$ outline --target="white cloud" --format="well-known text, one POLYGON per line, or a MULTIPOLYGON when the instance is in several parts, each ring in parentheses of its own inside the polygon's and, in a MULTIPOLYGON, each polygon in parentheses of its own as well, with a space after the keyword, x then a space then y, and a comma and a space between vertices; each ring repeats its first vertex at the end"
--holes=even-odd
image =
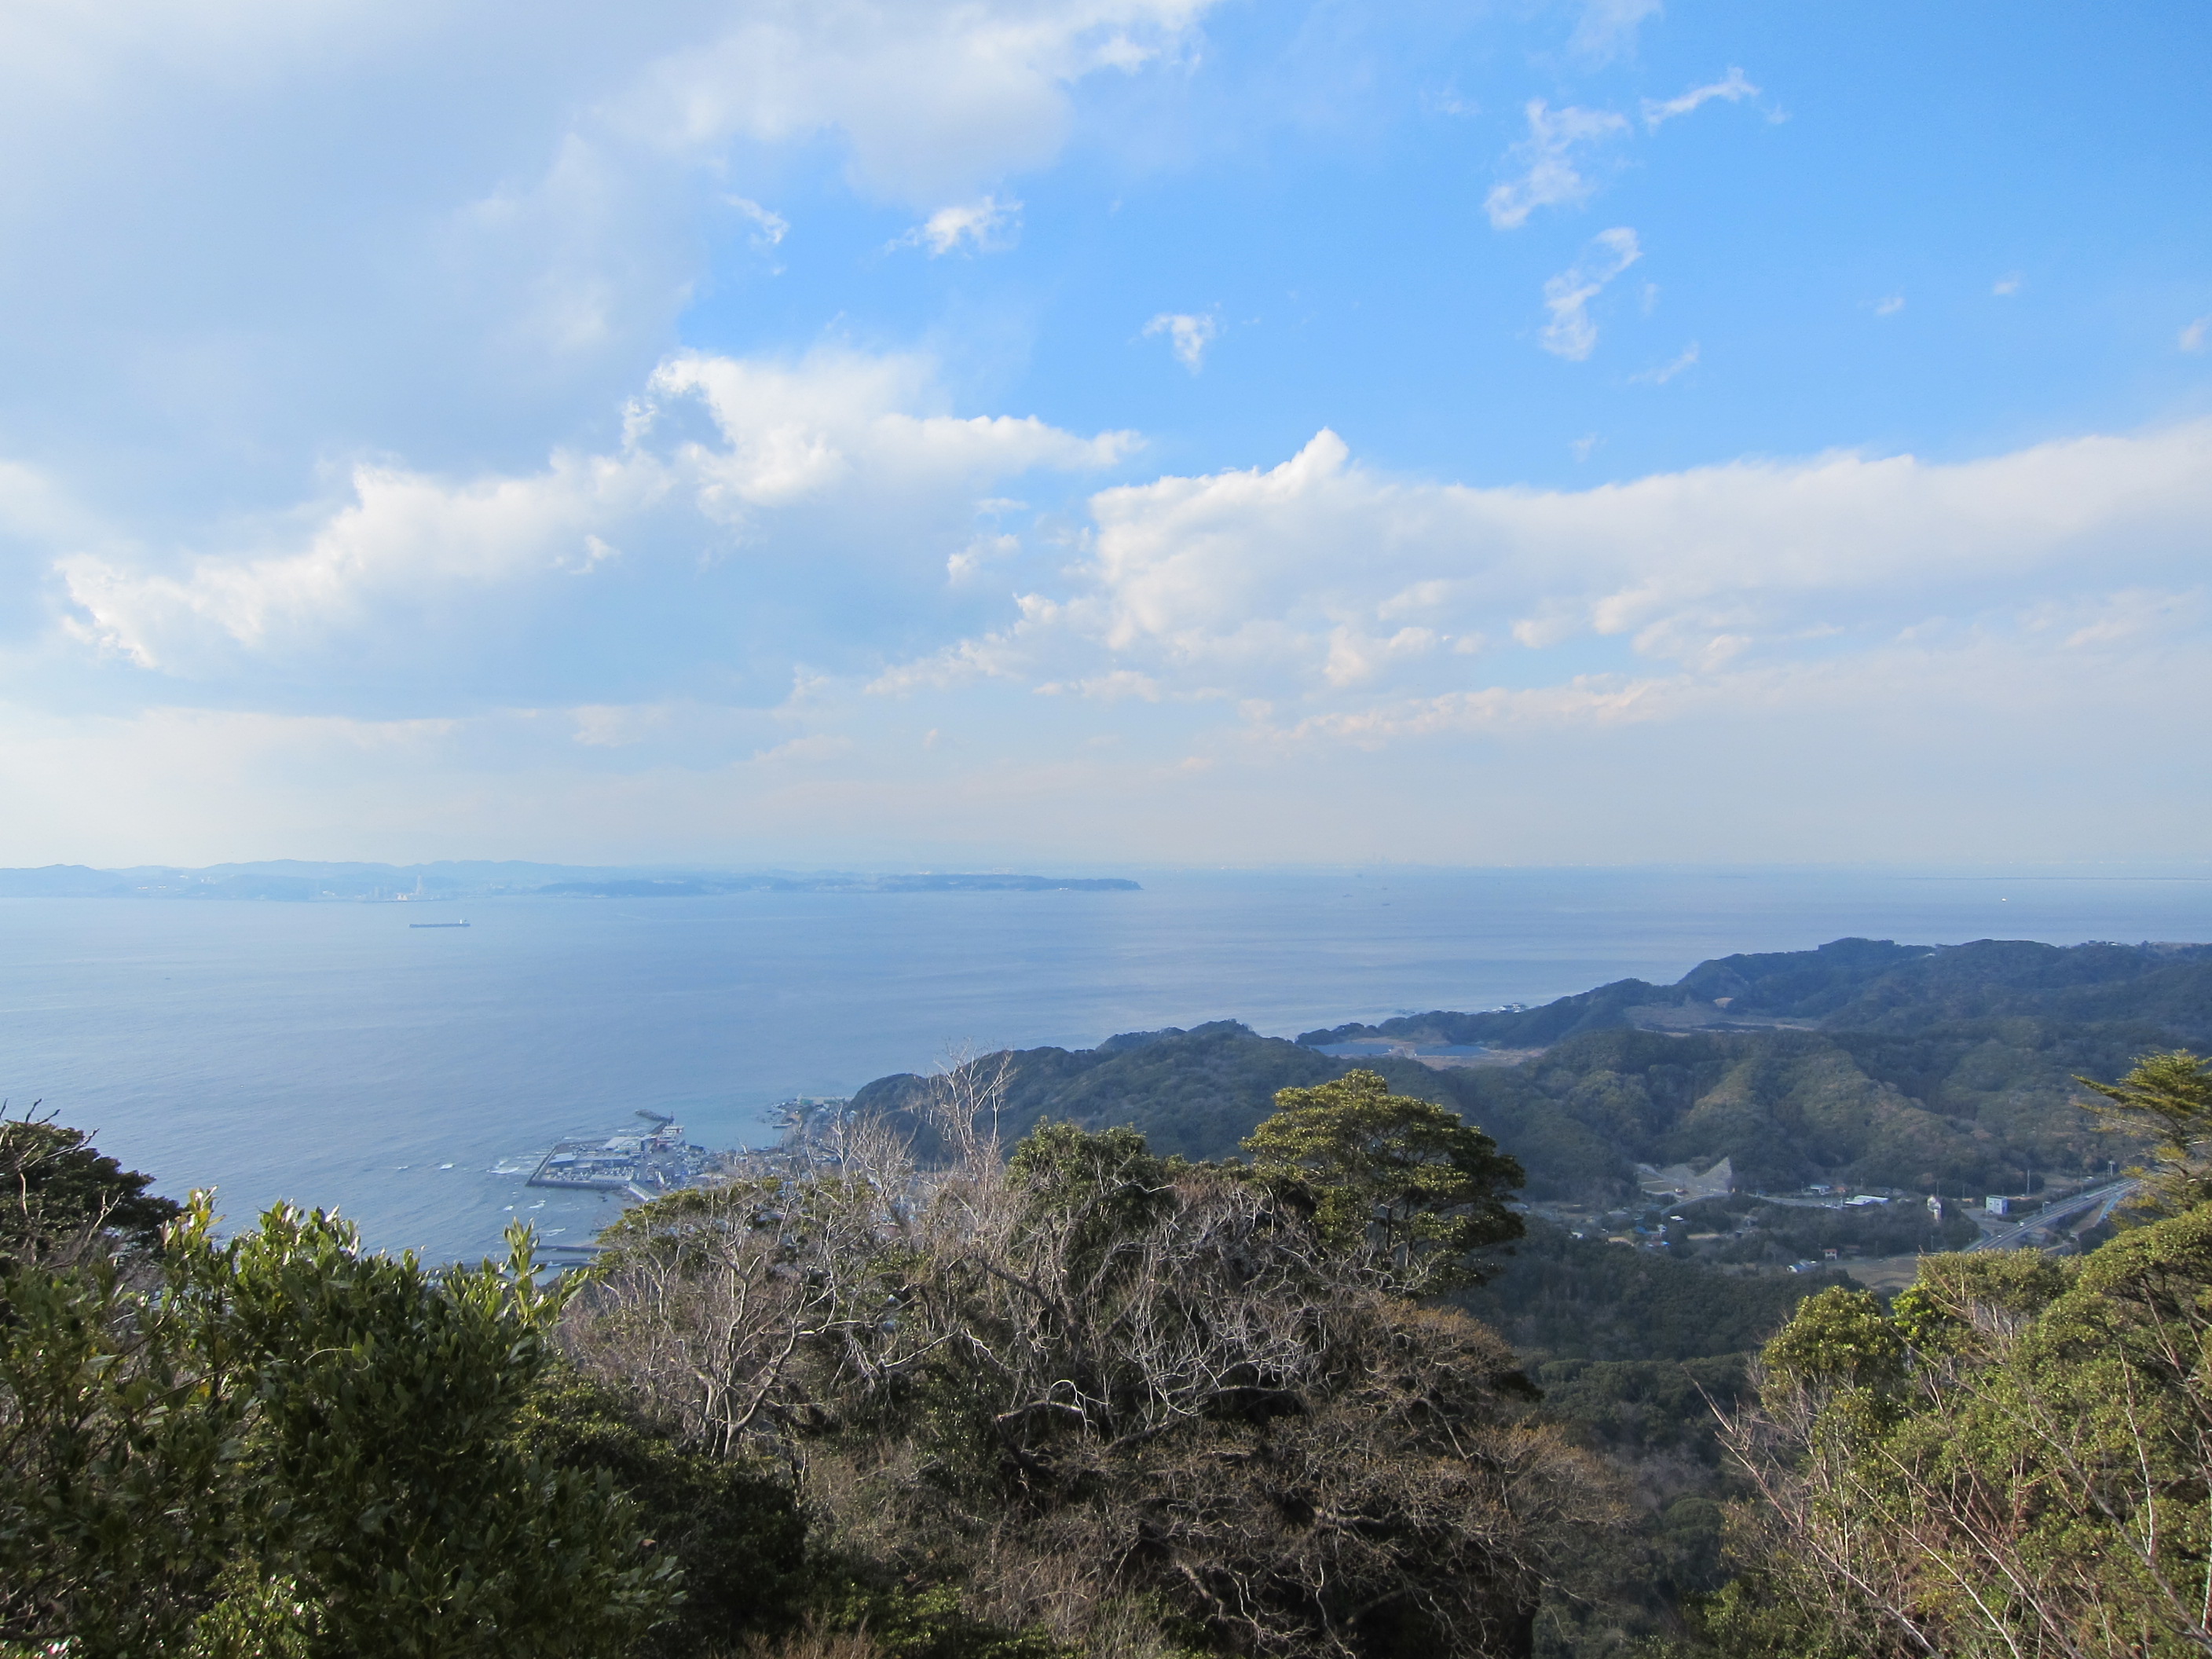
POLYGON ((1166 333, 1173 356, 1194 376, 1200 371, 1206 349, 1218 333, 1218 320, 1213 314, 1170 313, 1163 313, 1148 320, 1142 332, 1147 338, 1166 333))
POLYGON ((237 856, 533 857, 580 861, 972 864, 1348 861, 1389 854, 1440 865, 1899 861, 2202 858, 2202 795, 2176 784, 2171 757, 2201 744, 2212 670, 2201 635, 2069 649, 2040 636, 1985 632, 1850 655, 1742 663, 1717 671, 1580 673, 1529 686, 1463 673, 1458 685, 1358 687, 1325 701, 1115 702, 1034 697, 1025 684, 946 694, 944 714, 878 702, 871 730, 790 732, 747 710, 696 710, 723 731, 714 759, 641 742, 580 746, 568 710, 500 710, 461 720, 374 721, 181 708, 101 717, 0 706, 0 832, 19 862, 204 862, 237 856), (750 757, 798 737, 844 735, 849 750, 769 761, 750 757), (1031 742, 1011 744, 994 724, 993 697, 1025 714, 1031 742), (2056 756, 2069 787, 2050 786, 2056 756))
POLYGON ((1698 87, 1672 99, 1662 100, 1644 100, 1641 108, 1647 128, 1655 130, 1668 120, 1694 112, 1707 101, 1719 100, 1733 103, 1758 95, 1759 89, 1747 80, 1741 68, 1731 65, 1721 81, 1698 87))
MULTIPOLYGON (((1093 496, 1091 556, 1064 592, 1029 594, 1010 623, 902 672, 884 690, 1000 680, 1075 684, 1126 669, 1157 680, 1164 701, 1217 694, 1352 717, 1368 694, 1430 701, 1465 690, 1457 639, 1512 635, 1537 665, 1559 647, 1616 652, 1624 663, 1669 664, 1692 681, 1865 654, 1932 617, 1976 618, 1936 629, 1958 647, 1984 635, 2081 649, 2160 617, 2201 628, 2201 545, 2212 520, 2212 422, 2130 438, 2081 438, 1965 464, 1837 453, 1796 462, 1740 462, 1578 491, 1482 489, 1395 479, 1361 468, 1331 432, 1277 467, 1116 487, 1093 496), (2050 604, 2074 620, 2062 627, 2033 608, 2050 604)), ((1580 693, 1563 679, 1549 687, 1571 708, 1580 693)))
POLYGON ((362 465, 352 473, 350 502, 331 514, 295 550, 200 557, 174 574, 96 554, 70 554, 55 562, 75 610, 67 623, 81 636, 148 668, 192 669, 205 665, 207 648, 219 643, 255 651, 286 647, 368 621, 375 600, 403 600, 427 587, 489 586, 506 580, 597 565, 604 543, 596 534, 645 511, 666 486, 662 470, 651 464, 562 456, 535 477, 483 479, 456 486, 394 468, 362 465))
POLYGON ((725 198, 728 204, 754 226, 750 238, 757 247, 772 247, 781 243, 790 229, 788 222, 783 216, 744 197, 733 196, 725 198))
POLYGON ((2212 314, 2195 319, 2179 330, 2177 343, 2179 349, 2187 353, 2195 353, 2203 350, 2206 343, 2208 329, 2212 329, 2212 314))
MULTIPOLYGON (((756 578, 785 567, 820 578, 828 566, 910 582, 921 570, 885 568, 884 560, 915 541, 969 536, 976 499, 1006 481, 1039 469, 1081 471, 1114 465, 1134 446, 1126 433, 1081 437, 1032 418, 951 414, 928 358, 824 351, 791 363, 684 353, 663 363, 631 411, 624 446, 607 454, 560 453, 537 472, 450 480, 385 465, 356 467, 345 501, 261 526, 250 550, 207 550, 167 561, 121 549, 63 553, 55 562, 71 604, 66 623, 81 637, 145 666, 185 674, 250 671, 253 658, 289 660, 343 639, 409 658, 408 638, 426 629, 425 655, 452 650, 448 628, 482 629, 469 660, 543 607, 549 579, 605 582, 608 570, 650 567, 662 592, 693 585, 676 574, 733 560, 756 578)), ((559 632, 613 625, 588 602, 568 599, 536 647, 555 663, 571 654, 559 632)), ((833 581, 817 601, 787 595, 784 605, 830 607, 817 625, 836 631, 844 601, 833 581)), ((713 605, 743 605, 741 592, 725 589, 713 605)))
POLYGON ((1131 72, 1175 58, 1212 0, 844 0, 804 7, 755 0, 731 8, 721 27, 671 52, 643 71, 618 102, 619 120, 669 148, 714 151, 737 137, 781 144, 835 130, 851 145, 853 173, 866 188, 922 203, 1053 159, 1073 124, 1068 89, 1089 75, 1131 72))
POLYGON ((1890 295, 1874 302, 1872 308, 1875 315, 1878 317, 1889 317, 1900 312, 1905 307, 1905 299, 1900 295, 1890 295))
POLYGON ((1339 689, 1363 684, 1374 679, 1394 661, 1425 656, 1443 643, 1443 638, 1433 629, 1419 627, 1403 627, 1387 636, 1369 633, 1349 624, 1341 624, 1331 631, 1322 670, 1322 678, 1329 686, 1339 689))
POLYGON ((1012 558, 1021 551, 1020 539, 1012 534, 980 535, 959 550, 949 556, 946 562, 947 580, 957 586, 973 581, 989 566, 1012 558))
POLYGON ((1544 206, 1580 204, 1595 187, 1577 168, 1576 152, 1626 133, 1630 125, 1616 112, 1569 107, 1553 112, 1545 100, 1536 99, 1524 107, 1529 134, 1508 152, 1507 162, 1522 169, 1519 176, 1497 185, 1486 198, 1486 210, 1494 228, 1509 229, 1522 226, 1535 210, 1544 206))
POLYGON ((1539 338, 1544 349, 1569 361, 1585 361, 1597 344, 1598 330, 1588 313, 1588 306, 1612 281, 1643 256, 1634 230, 1616 227, 1595 236, 1575 265, 1546 282, 1543 298, 1550 317, 1539 338))
POLYGON ((1023 204, 1018 200, 1000 201, 995 196, 987 195, 974 201, 943 207, 890 245, 893 247, 927 246, 933 258, 956 251, 964 243, 975 252, 1000 252, 1012 246, 1018 236, 1023 204))
MULTIPOLYGON (((1160 75, 1185 61, 1211 0, 732 0, 654 7, 509 8, 329 0, 286 7, 261 0, 117 0, 113 5, 0 8, 0 150, 27 163, 0 173, 0 245, 42 249, 40 259, 0 261, 0 432, 36 433, 41 455, 114 510, 183 523, 173 504, 199 487, 273 511, 335 455, 401 455, 422 469, 471 468, 575 441, 677 342, 677 319, 698 295, 719 221, 774 247, 795 208, 773 194, 838 166, 870 197, 928 210, 970 202, 1058 159, 1076 131, 1085 84, 1160 75), (109 465, 111 446, 153 463, 109 465)), ((1098 143, 1121 142, 1109 122, 1091 130, 1098 143)))
POLYGON ((2016 295, 2024 290, 2025 278, 2016 272, 2008 274, 1999 278, 1993 283, 1991 292, 1994 296, 2007 297, 2016 295))
POLYGON ((1035 688, 1039 694, 1048 696, 1070 695, 1110 702, 1133 696, 1154 703, 1161 697, 1159 683, 1151 676, 1124 668, 1072 683, 1048 682, 1035 688))
POLYGON ((1665 363, 1630 376, 1633 383, 1662 385, 1696 364, 1699 361, 1700 349, 1698 342, 1692 341, 1677 356, 1665 363))
POLYGON ((1644 21, 1662 14, 1662 0, 1583 0, 1582 12, 1570 42, 1571 51, 1601 62, 1633 52, 1638 31, 1644 21))
POLYGON ((752 758, 758 763, 795 763, 817 762, 840 758, 852 752, 856 745, 849 737, 834 733, 816 733, 797 737, 757 752, 752 758))

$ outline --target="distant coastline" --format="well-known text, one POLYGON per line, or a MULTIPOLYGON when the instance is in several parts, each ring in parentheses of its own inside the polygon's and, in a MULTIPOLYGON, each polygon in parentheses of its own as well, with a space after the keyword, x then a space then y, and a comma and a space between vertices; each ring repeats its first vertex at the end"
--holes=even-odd
POLYGON ((1018 892, 1115 892, 1142 890, 1138 882, 1124 878, 1041 875, 1011 872, 869 873, 723 871, 628 866, 573 866, 510 861, 451 861, 406 866, 271 860, 194 867, 144 866, 105 870, 71 865, 0 870, 0 898, 124 898, 201 901, 222 900, 302 902, 422 902, 541 896, 587 898, 682 898, 757 892, 813 892, 848 894, 1018 892))

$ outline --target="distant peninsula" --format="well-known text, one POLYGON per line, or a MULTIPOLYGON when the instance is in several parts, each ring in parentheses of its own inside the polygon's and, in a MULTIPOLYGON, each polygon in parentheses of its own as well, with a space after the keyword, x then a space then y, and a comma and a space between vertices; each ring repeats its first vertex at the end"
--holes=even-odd
POLYGON ((1109 892, 1141 890, 1138 882, 1124 878, 1049 876, 1005 872, 884 873, 776 872, 745 872, 665 867, 574 866, 516 861, 445 861, 405 866, 370 863, 268 860, 189 868, 149 866, 103 870, 72 865, 0 870, 0 898, 112 898, 376 902, 430 902, 544 896, 589 898, 683 898, 753 892, 808 892, 854 894, 1015 892, 1109 892))

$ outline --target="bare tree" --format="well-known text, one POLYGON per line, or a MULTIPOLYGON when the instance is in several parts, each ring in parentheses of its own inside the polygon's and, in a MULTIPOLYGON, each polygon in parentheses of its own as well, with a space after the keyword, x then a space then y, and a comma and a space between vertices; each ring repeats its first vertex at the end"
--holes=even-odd
POLYGON ((884 1123, 848 1121, 793 1172, 661 1201, 618 1227, 592 1289, 572 1305, 571 1352, 726 1450, 767 1452, 793 1468, 825 1534, 920 1572, 955 1572, 981 1613, 1135 1654, 1164 1607, 1226 1646, 1259 1655, 1364 1655, 1419 1644, 1451 1656, 1525 1653, 1539 1588, 1571 1528, 1618 1519, 1618 1510, 1589 1462, 1526 1419, 1514 1358, 1495 1336, 1461 1316, 1397 1300, 1381 1267, 1328 1247, 1306 1212, 1240 1173, 1155 1158, 1135 1133, 1045 1126, 1005 1157, 995 1123, 1010 1080, 1006 1060, 957 1057, 933 1081, 921 1114, 948 1158, 925 1170, 884 1123))

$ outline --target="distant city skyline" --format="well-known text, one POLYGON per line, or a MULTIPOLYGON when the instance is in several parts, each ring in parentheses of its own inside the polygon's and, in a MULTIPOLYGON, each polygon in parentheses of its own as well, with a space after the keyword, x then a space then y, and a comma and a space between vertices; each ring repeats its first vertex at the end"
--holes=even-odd
POLYGON ((2201 6, 1798 9, 1611 0, 1502 8, 1181 0, 702 0, 644 8, 125 3, 0 21, 0 866, 198 864, 270 858, 981 869, 1290 863, 2158 863, 2207 859, 2212 696, 2212 112, 2201 87, 2212 23, 2201 6))

